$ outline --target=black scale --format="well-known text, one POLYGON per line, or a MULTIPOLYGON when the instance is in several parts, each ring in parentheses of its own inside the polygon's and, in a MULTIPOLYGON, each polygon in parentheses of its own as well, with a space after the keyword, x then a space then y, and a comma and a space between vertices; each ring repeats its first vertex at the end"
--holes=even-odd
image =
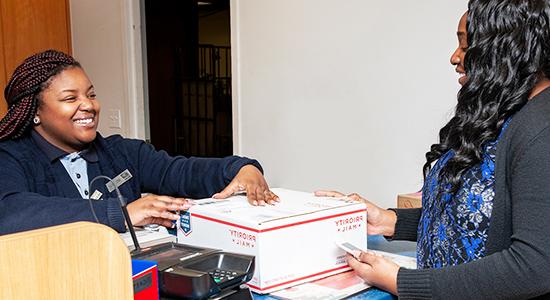
POLYGON ((202 248, 172 243, 165 243, 132 253, 132 259, 153 261, 157 262, 159 275, 159 287, 161 294, 161 299, 252 299, 250 292, 244 283, 251 279, 254 271, 254 256, 224 252, 216 249, 202 248))

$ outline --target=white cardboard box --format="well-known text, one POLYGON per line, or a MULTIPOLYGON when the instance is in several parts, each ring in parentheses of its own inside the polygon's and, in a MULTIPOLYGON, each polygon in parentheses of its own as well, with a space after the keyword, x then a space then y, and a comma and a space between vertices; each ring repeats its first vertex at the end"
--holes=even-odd
POLYGON ((336 246, 336 242, 347 241, 363 249, 367 249, 366 206, 361 203, 334 198, 316 197, 311 193, 297 192, 284 189, 273 189, 282 201, 274 206, 254 207, 248 203, 245 196, 234 196, 224 200, 202 199, 186 213, 182 213, 177 227, 178 243, 221 249, 225 251, 252 255, 256 257, 254 275, 248 286, 257 293, 267 293, 342 272, 350 269, 345 260, 345 253, 336 246))
MULTIPOLYGON (((165 226, 159 226, 157 230, 149 230, 137 227, 135 227, 135 233, 141 248, 145 248, 164 243, 176 242, 176 236, 169 233, 165 226)), ((128 247, 130 251, 134 250, 135 248, 131 235, 129 231, 122 233, 118 234, 124 241, 128 247)))

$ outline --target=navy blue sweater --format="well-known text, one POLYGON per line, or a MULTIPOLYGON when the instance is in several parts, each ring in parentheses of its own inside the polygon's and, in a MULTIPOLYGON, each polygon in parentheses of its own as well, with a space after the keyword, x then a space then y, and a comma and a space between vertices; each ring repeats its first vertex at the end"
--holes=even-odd
MULTIPOLYGON (((29 135, 20 139, 0 142, 0 234, 4 234, 78 221, 94 221, 88 201, 82 198, 66 170, 59 160, 50 161, 44 152, 38 147, 33 139, 29 135)), ((98 163, 88 163, 88 178, 91 180, 100 174, 113 178, 128 168, 133 177, 127 182, 120 186, 120 191, 127 200, 131 202, 141 197, 141 193, 148 193, 195 198, 209 197, 224 188, 244 165, 252 164, 262 170, 257 161, 235 156, 223 158, 188 158, 180 156, 172 157, 163 151, 157 151, 150 145, 140 140, 126 139, 117 135, 104 138, 99 134, 93 143, 98 155, 98 163)), ((118 200, 112 194, 106 196, 103 200, 93 201, 94 209, 100 222, 120 232, 125 231, 125 224, 118 200)), ((105 183, 98 180, 89 191, 100 190, 105 183)))

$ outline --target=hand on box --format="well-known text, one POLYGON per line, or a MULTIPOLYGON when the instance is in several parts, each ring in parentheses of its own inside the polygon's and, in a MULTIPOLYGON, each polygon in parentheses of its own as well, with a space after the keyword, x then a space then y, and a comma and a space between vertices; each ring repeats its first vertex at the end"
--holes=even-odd
POLYGON ((385 258, 381 255, 370 252, 361 252, 358 258, 356 258, 348 254, 347 257, 347 261, 350 267, 353 268, 357 275, 363 279, 367 284, 378 287, 391 293, 397 296, 397 275, 400 267, 393 262, 385 258))
POLYGON ((380 208, 356 193, 346 195, 336 191, 321 190, 319 191, 315 191, 315 196, 328 197, 333 197, 352 200, 362 202, 366 204, 368 217, 367 218, 367 231, 368 235, 376 235, 393 236, 397 219, 395 214, 393 211, 380 208))
POLYGON ((158 224, 167 227, 172 227, 172 221, 179 218, 178 214, 173 213, 182 210, 187 210, 193 204, 192 201, 181 198, 174 198, 174 197, 149 194, 128 204, 127 207, 130 219, 134 226, 140 226, 150 224, 158 224))
POLYGON ((235 177, 224 190, 213 195, 212 198, 219 199, 223 199, 239 193, 246 192, 248 201, 252 205, 258 205, 263 206, 267 203, 272 205, 279 201, 279 197, 271 191, 262 173, 253 165, 247 165, 242 167, 235 177))

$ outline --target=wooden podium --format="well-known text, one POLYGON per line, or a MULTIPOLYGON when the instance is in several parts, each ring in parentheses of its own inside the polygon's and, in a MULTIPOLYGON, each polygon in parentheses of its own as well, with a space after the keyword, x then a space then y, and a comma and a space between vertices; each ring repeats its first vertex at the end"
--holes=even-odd
POLYGON ((133 291, 130 254, 125 244, 116 232, 107 226, 86 222, 78 222, 69 224, 2 236, 0 236, 0 299, 133 299, 133 291))

